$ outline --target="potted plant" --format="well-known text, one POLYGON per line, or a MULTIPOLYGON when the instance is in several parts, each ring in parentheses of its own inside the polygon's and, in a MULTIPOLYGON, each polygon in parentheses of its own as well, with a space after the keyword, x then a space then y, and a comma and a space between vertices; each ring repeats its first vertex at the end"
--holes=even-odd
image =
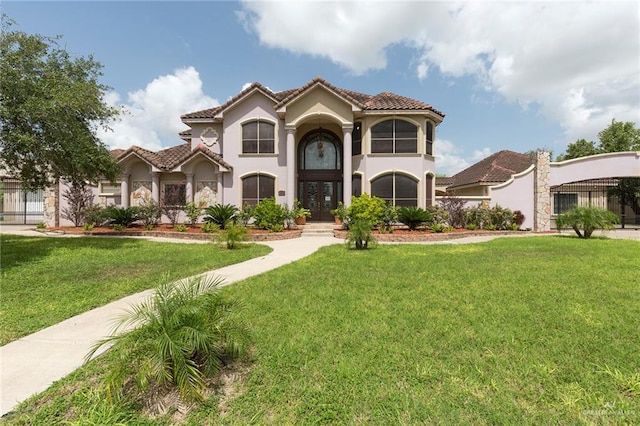
POLYGON ((340 201, 337 206, 336 209, 334 209, 330 211, 334 216, 335 223, 338 225, 342 225, 347 219, 348 215, 348 210, 346 206, 344 206, 344 203, 340 201))
POLYGON ((298 225, 302 225, 306 224, 306 219, 311 216, 311 211, 303 207, 297 199, 295 199, 292 211, 295 219, 295 223, 298 225))

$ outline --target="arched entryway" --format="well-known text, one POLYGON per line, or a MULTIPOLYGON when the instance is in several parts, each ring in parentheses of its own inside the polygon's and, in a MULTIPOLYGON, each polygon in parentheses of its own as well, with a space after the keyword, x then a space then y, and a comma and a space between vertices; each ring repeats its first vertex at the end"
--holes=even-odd
POLYGON ((342 198, 342 145, 340 140, 334 133, 321 129, 307 133, 302 139, 298 147, 298 199, 304 207, 311 211, 310 221, 333 221, 331 210, 336 208, 338 203, 342 198))

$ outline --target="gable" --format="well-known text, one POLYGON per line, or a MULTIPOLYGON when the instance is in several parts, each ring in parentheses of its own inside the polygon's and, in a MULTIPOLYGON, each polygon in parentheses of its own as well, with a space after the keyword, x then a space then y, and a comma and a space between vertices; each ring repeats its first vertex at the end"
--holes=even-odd
POLYGON ((353 109, 355 108, 351 103, 331 92, 326 88, 322 86, 317 86, 301 94, 297 98, 284 106, 285 120, 288 124, 294 125, 311 116, 315 116, 319 115, 326 116, 331 116, 341 123, 351 122, 353 119, 353 109))

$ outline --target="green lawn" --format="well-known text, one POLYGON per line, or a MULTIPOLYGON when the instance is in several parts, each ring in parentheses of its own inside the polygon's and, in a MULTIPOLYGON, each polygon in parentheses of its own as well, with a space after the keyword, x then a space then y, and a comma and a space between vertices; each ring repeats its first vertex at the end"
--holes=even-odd
POLYGON ((266 246, 250 245, 240 250, 229 251, 212 244, 163 243, 123 238, 62 238, 28 237, 0 234, 2 293, 2 303, 0 311, 0 345, 4 344, 75 315, 136 292, 155 287, 166 274, 176 279, 239 262, 268 253, 271 249, 266 246))
MULTIPOLYGON (((311 257, 223 289, 224 294, 244 302, 244 315, 254 331, 254 345, 246 376, 220 410, 217 395, 187 420, 191 424, 382 424, 638 424, 640 420, 640 365, 638 334, 640 327, 640 243, 633 241, 555 237, 507 238, 474 245, 382 245, 371 251, 347 251, 341 246, 326 247, 311 257)), ((107 407, 88 383, 96 371, 105 368, 101 361, 60 382, 19 410, 22 416, 5 420, 21 424, 55 422, 70 415, 84 424, 119 421, 128 424, 169 424, 169 419, 144 420, 131 406, 107 407)))

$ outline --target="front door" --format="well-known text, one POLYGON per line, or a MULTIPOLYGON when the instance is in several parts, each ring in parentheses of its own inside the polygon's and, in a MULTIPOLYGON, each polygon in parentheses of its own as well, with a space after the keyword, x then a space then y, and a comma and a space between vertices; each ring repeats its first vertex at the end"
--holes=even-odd
POLYGON ((304 207, 311 211, 310 221, 333 221, 331 210, 336 208, 342 194, 342 168, 341 143, 337 136, 330 132, 322 129, 317 129, 304 136, 299 144, 298 169, 298 199, 304 207))
POLYGON ((309 220, 316 221, 333 221, 333 215, 330 211, 337 207, 339 190, 342 182, 334 181, 313 180, 315 181, 300 181, 300 189, 301 195, 300 200, 303 206, 311 211, 311 216, 309 220))

